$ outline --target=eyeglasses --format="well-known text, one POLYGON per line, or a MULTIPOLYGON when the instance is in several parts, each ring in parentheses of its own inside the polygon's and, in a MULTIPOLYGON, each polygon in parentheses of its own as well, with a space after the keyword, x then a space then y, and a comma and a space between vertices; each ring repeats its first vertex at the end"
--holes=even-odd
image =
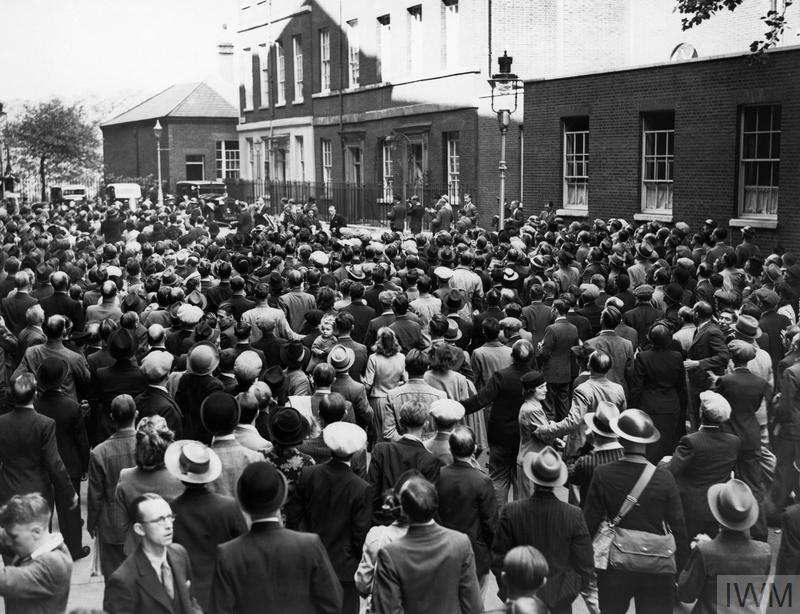
POLYGON ((167 515, 161 516, 151 520, 143 520, 140 522, 147 524, 156 524, 173 523, 176 518, 176 514, 171 514, 167 515))

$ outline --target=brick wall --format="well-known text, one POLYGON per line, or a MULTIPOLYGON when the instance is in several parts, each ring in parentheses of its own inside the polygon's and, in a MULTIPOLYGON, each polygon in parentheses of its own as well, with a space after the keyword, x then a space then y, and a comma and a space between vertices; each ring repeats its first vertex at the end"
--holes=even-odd
POLYGON ((737 216, 738 180, 738 125, 742 104, 778 104, 782 105, 781 166, 778 231, 761 230, 762 243, 779 241, 800 248, 800 211, 793 205, 800 195, 800 176, 792 172, 800 160, 800 49, 770 53, 766 63, 752 63, 747 56, 666 65, 649 68, 526 83, 525 195, 529 202, 551 201, 562 203, 562 117, 588 114, 590 135, 589 190, 589 217, 624 217, 630 220, 641 208, 641 117, 649 111, 675 110, 674 221, 685 220, 695 229, 708 216, 724 223, 737 216))

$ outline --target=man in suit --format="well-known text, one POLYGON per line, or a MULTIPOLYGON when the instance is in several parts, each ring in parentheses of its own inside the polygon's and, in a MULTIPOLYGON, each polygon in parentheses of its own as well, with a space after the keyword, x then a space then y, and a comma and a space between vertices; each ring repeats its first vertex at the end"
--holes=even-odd
POLYGON ((581 294, 579 298, 580 308, 577 312, 587 318, 590 322, 592 335, 597 335, 601 328, 601 313, 603 309, 602 304, 599 304, 600 290, 596 285, 590 283, 581 285, 581 294))
POLYGON ((101 302, 98 304, 91 304, 86 307, 86 322, 101 321, 107 318, 119 323, 122 313, 117 300, 118 288, 115 282, 110 280, 105 280, 101 287, 101 302))
POLYGON ((448 320, 454 320, 457 324, 462 336, 456 338, 454 344, 463 350, 468 348, 472 338, 473 332, 473 323, 469 320, 465 318, 462 311, 466 305, 466 299, 462 290, 452 289, 443 298, 443 308, 448 320))
POLYGON ((734 367, 732 372, 722 376, 715 381, 714 389, 731 404, 731 416, 726 428, 742 440, 736 465, 736 475, 749 486, 758 501, 761 512, 758 520, 750 531, 753 537, 766 542, 767 528, 764 507, 763 471, 761 463, 761 447, 760 428, 756 414, 765 398, 770 398, 771 385, 748 369, 747 363, 755 357, 756 351, 752 343, 736 339, 728 343, 727 347, 734 367))
POLYGON ((401 346, 403 353, 407 353, 410 349, 423 349, 429 345, 430 341, 422 330, 416 315, 408 312, 409 304, 408 296, 404 293, 397 293, 392 302, 392 308, 395 315, 395 321, 390 324, 389 328, 394 331, 401 346))
POLYGON ((640 347, 647 341, 647 333, 650 327, 654 322, 662 317, 663 313, 652 305, 651 300, 655 290, 650 284, 642 284, 634 289, 633 293, 637 301, 636 306, 628 311, 624 315, 624 322, 636 330, 638 336, 640 347))
MULTIPOLYGON (((376 266, 372 269, 371 276, 372 285, 365 290, 364 295, 364 300, 366 304, 374 310, 377 315, 386 309, 386 302, 380 300, 380 295, 385 291, 389 289, 385 283, 386 275, 386 270, 381 266, 376 266)), ((389 310, 391 307, 391 300, 388 303, 389 310)))
POLYGON ((237 322, 241 321, 242 315, 251 309, 255 306, 255 302, 246 298, 245 293, 245 282, 243 278, 239 276, 235 276, 230 281, 231 296, 221 304, 230 306, 230 312, 234 317, 237 322))
POLYGON ((569 305, 569 309, 565 316, 568 322, 576 327, 579 339, 583 342, 588 341, 593 335, 592 326, 588 318, 576 310, 577 298, 569 292, 565 292, 559 297, 569 305))
POLYGON ((471 344, 473 348, 481 347, 486 341, 483 332, 482 326, 484 321, 488 318, 493 318, 499 321, 506 315, 500 306, 501 299, 500 294, 497 290, 491 290, 486 293, 484 301, 486 306, 486 310, 473 317, 473 336, 471 344))
MULTIPOLYGON (((419 402, 424 407, 429 407, 437 400, 446 398, 447 394, 442 390, 435 388, 423 380, 430 364, 429 354, 415 349, 408 352, 405 359, 405 364, 408 381, 404 384, 388 392, 385 413, 382 421, 383 427, 382 440, 387 441, 398 441, 402 433, 398 431, 399 415, 400 409, 406 402, 419 402)), ((431 419, 427 419, 423 432, 423 436, 431 436, 435 429, 431 419)))
POLYGON ((442 468, 437 489, 440 503, 439 510, 440 522, 444 527, 462 532, 469 537, 473 549, 477 577, 483 587, 491 564, 491 550, 498 520, 497 503, 491 479, 475 466, 472 456, 475 452, 475 437, 469 427, 460 426, 455 428, 449 438, 449 445, 453 460, 452 464, 442 468))
POLYGON ((78 507, 78 497, 57 448, 56 425, 52 419, 38 413, 34 410, 34 396, 37 388, 34 374, 24 373, 12 379, 11 396, 15 408, 9 413, 0 415, 0 502, 5 502, 14 495, 38 492, 43 494, 52 508, 54 495, 56 501, 70 509, 78 507))
POLYGON ((287 314, 287 318, 290 326, 295 332, 299 333, 302 328, 305 321, 305 313, 316 308, 316 302, 314 296, 304 291, 302 287, 303 281, 303 275, 301 271, 294 269, 289 271, 286 277, 289 287, 289 291, 280 296, 278 300, 279 304, 287 314))
POLYGON ((436 427, 435 435, 424 442, 426 449, 444 466, 451 464, 454 460, 450 450, 449 440, 455 426, 464 419, 465 413, 464 407, 460 402, 450 399, 442 399, 433 402, 430 406, 429 413, 436 427))
POLYGON ((220 305, 232 296, 231 282, 232 266, 230 262, 226 261, 221 261, 217 269, 217 275, 220 283, 207 289, 205 293, 208 300, 208 307, 209 311, 217 311, 220 305))
POLYGON ((171 506, 174 514, 174 542, 184 547, 192 564, 194 593, 202 609, 208 612, 217 546, 246 533, 247 527, 239 506, 233 497, 212 493, 207 486, 218 477, 223 466, 215 452, 200 442, 184 440, 173 442, 166 450, 164 461, 167 470, 185 485, 185 491, 174 500, 171 506))
POLYGON ((633 366, 634 348, 630 341, 619 336, 615 330, 622 320, 622 313, 615 307, 608 307, 602 310, 600 318, 602 328, 597 336, 585 343, 592 350, 601 350, 611 358, 611 368, 607 375, 609 380, 622 386, 627 397, 633 373, 633 366))
POLYGON ((531 369, 534 352, 532 344, 526 340, 518 340, 512 348, 512 364, 504 369, 494 372, 484 387, 474 396, 462 402, 467 414, 475 413, 492 403, 492 410, 487 423, 487 438, 489 445, 489 473, 493 482, 499 506, 507 504, 509 491, 516 483, 516 461, 520 440, 518 419, 520 409, 524 401, 521 377, 531 369))
POLYGON ((488 381, 493 373, 511 365, 512 361, 511 355, 512 351, 510 346, 499 341, 500 325, 499 320, 493 317, 486 317, 481 324, 482 330, 481 338, 485 340, 483 344, 474 348, 471 355, 471 365, 474 376, 474 383, 477 389, 481 389, 488 381))
POLYGON ((552 307, 543 303, 544 293, 544 289, 540 284, 536 283, 531 286, 529 291, 531 300, 531 304, 523 308, 522 313, 522 318, 525 323, 526 330, 531 333, 533 337, 532 342, 536 345, 543 339, 546 327, 552 323, 553 316, 552 307))
POLYGON ((127 524, 127 512, 123 513, 116 504, 116 488, 121 470, 135 466, 135 432, 133 426, 137 415, 135 403, 129 395, 122 395, 112 401, 110 414, 116 430, 108 438, 93 448, 90 454, 87 494, 87 529, 90 535, 96 539, 96 546, 99 550, 101 571, 106 581, 125 559, 123 548, 125 537, 125 530, 120 528, 127 524))
POLYGON ((261 331, 261 338, 251 344, 251 350, 261 353, 262 363, 264 370, 276 365, 282 366, 280 360, 280 352, 282 347, 288 343, 286 339, 276 336, 275 331, 276 320, 263 318, 256 321, 261 331))
POLYGON ((176 439, 181 439, 182 423, 182 414, 177 404, 167 391, 166 385, 174 360, 172 353, 164 352, 151 352, 142 359, 140 370, 146 382, 147 386, 144 391, 135 396, 136 407, 140 418, 156 415, 163 416, 169 427, 175 434, 176 439))
MULTIPOLYGON (((39 413, 50 418, 55 422, 57 447, 75 492, 80 496, 81 476, 87 472, 89 460, 89 444, 81 410, 78 403, 64 394, 59 388, 67 372, 66 364, 58 358, 50 357, 43 361, 37 372, 37 378, 39 389, 33 406, 39 413)), ((59 527, 74 561, 89 555, 90 548, 82 546, 82 523, 79 506, 70 508, 71 502, 60 500, 55 502, 59 519, 59 527)))
POLYGON ((368 480, 372 486, 373 511, 376 523, 386 519, 376 517, 381 507, 381 497, 386 490, 392 488, 400 475, 410 469, 416 469, 427 479, 434 483, 438 480, 440 463, 425 447, 421 439, 422 432, 428 417, 428 408, 417 401, 403 403, 399 411, 399 423, 403 433, 398 441, 378 443, 374 446, 368 472, 368 480))
POLYGON ((16 293, 12 296, 3 298, 0 304, 0 313, 3 317, 9 330, 17 337, 26 325, 25 316, 27 309, 38 302, 37 300, 30 295, 31 286, 30 279, 26 273, 22 272, 17 272, 14 278, 16 293))
POLYGON ((773 449, 777 458, 775 475, 770 491, 768 508, 773 515, 781 513, 787 504, 789 496, 793 489, 797 490, 798 465, 800 467, 800 361, 786 368, 782 374, 780 400, 775 412, 772 436, 773 449))
POLYGON ((556 299, 553 304, 553 309, 556 315, 555 321, 546 327, 544 337, 540 345, 540 353, 542 361, 542 371, 547 382, 548 404, 552 409, 554 419, 559 420, 565 417, 569 410, 569 401, 573 377, 572 370, 572 358, 571 347, 578 345, 579 336, 577 328, 567 320, 569 305, 565 299, 556 299))
POLYGON ((529 452, 523 459, 523 472, 534 485, 534 492, 530 498, 510 503, 502 510, 492 548, 492 570, 498 580, 501 597, 505 594, 502 582, 502 571, 503 559, 509 550, 520 545, 529 545, 539 549, 548 561, 549 571, 547 582, 538 595, 547 605, 554 614, 571 612, 571 603, 581 592, 585 592, 589 601, 593 602, 594 598, 588 591, 594 576, 592 542, 580 509, 556 499, 553 489, 566 483, 567 471, 565 463, 552 447, 546 446, 539 453, 529 452))
POLYGON ((128 331, 121 328, 112 333, 109 339, 109 350, 115 361, 113 365, 99 369, 94 377, 93 395, 99 405, 99 419, 96 434, 98 441, 103 441, 113 430, 113 426, 110 421, 109 414, 110 405, 114 398, 120 394, 128 394, 134 398, 145 391, 147 384, 146 380, 137 363, 134 355, 136 348, 135 343, 128 331))
MULTIPOLYGON (((800 504, 795 504, 786 509, 781 516, 782 535, 776 563, 776 575, 795 575, 800 574, 800 504)), ((793 467, 796 476, 800 470, 795 463, 793 467)))
MULTIPOLYGON (((615 517, 648 463, 645 455, 647 444, 657 441, 660 435, 649 416, 639 409, 628 409, 610 422, 611 430, 617 434, 625 450, 622 459, 596 467, 583 509, 589 535, 595 535, 603 519, 615 517)), ((663 535, 667 527, 674 537, 676 546, 675 559, 677 569, 682 569, 689 555, 689 540, 686 531, 682 506, 677 486, 671 473, 661 468, 656 468, 646 487, 638 499, 638 503, 619 522, 619 527, 663 535)), ((675 575, 635 572, 609 568, 598 572, 599 605, 602 613, 621 614, 627 611, 631 600, 635 600, 636 611, 658 614, 672 614, 675 575)))
POLYGON ((380 315, 376 316, 370 321, 365 334, 363 343, 370 352, 376 341, 377 337, 377 332, 384 326, 388 327, 397 319, 392 308, 392 303, 395 296, 395 291, 385 290, 379 294, 379 303, 380 315))
POLYGON ((349 293, 351 304, 344 308, 343 312, 351 314, 354 321, 354 325, 351 333, 354 340, 359 343, 363 343, 367 331, 371 320, 376 317, 376 311, 364 301, 365 290, 363 284, 356 282, 351 285, 349 293))
POLYGON ((326 426, 322 434, 324 443, 331 450, 331 459, 325 463, 304 468, 286 507, 286 523, 288 528, 316 533, 322 541, 341 584, 344 596, 342 614, 359 614, 359 596, 353 581, 372 515, 369 483, 357 476, 351 468, 351 460, 354 454, 366 449, 367 439, 366 432, 358 426, 340 421, 326 426))
POLYGON ((720 525, 719 534, 712 540, 700 540, 695 546, 686 566, 680 574, 677 587, 677 597, 684 603, 696 602, 692 611, 698 614, 714 614, 728 609, 725 597, 719 604, 721 577, 747 575, 749 582, 758 582, 754 576, 760 576, 762 582, 767 582, 771 565, 770 544, 751 541, 748 530, 756 521, 759 513, 758 502, 746 484, 734 478, 722 483, 712 485, 708 490, 706 499, 714 518, 720 525))
POLYGON ((675 476, 683 505, 687 534, 692 537, 701 533, 714 537, 718 530, 718 525, 705 498, 710 486, 725 483, 729 478, 736 464, 741 444, 740 439, 735 435, 722 430, 731 413, 731 407, 727 400, 719 394, 712 391, 705 391, 700 394, 701 402, 700 412, 701 426, 699 431, 683 436, 680 440, 669 461, 663 466, 675 476))
POLYGON ((343 310, 336 317, 334 324, 334 333, 337 339, 338 344, 353 351, 354 356, 354 360, 348 372, 354 380, 360 381, 365 372, 369 354, 366 347, 352 338, 352 334, 355 324, 355 320, 352 314, 343 310))
POLYGON ((709 371, 716 375, 722 375, 728 364, 730 357, 724 334, 712 319, 713 309, 707 301, 698 301, 693 308, 696 329, 684 363, 688 376, 690 388, 690 406, 689 417, 695 427, 698 423, 699 393, 710 388, 711 383, 708 375, 709 371))
POLYGON ((60 536, 49 532, 50 512, 49 505, 39 492, 25 495, 15 495, 0 510, 0 524, 3 530, 4 543, 3 554, 9 557, 9 564, 2 564, 2 577, 0 581, 0 596, 5 598, 5 611, 10 614, 23 613, 66 612, 73 564, 68 551, 60 536))
MULTIPOLYGON (((255 425, 260 409, 260 394, 256 387, 238 394, 236 400, 240 410, 239 421, 233 432, 236 441, 244 447, 265 455, 273 450, 273 444, 262 437, 255 425)), ((263 395, 270 395, 265 403, 265 408, 271 404, 271 392, 265 382, 257 382, 254 386, 264 387, 263 395)))
POLYGON ((50 296, 39 301, 43 309, 46 318, 59 314, 68 317, 73 323, 73 329, 77 331, 83 331, 84 327, 84 315, 81 303, 69 297, 68 293, 69 287, 69 277, 62 271, 56 271, 50 276, 50 280, 53 287, 54 293, 50 296))
POLYGON ((437 489, 423 478, 415 476, 410 478, 400 489, 401 506, 410 521, 406 534, 383 546, 378 552, 378 561, 375 573, 372 601, 374 612, 428 612, 440 614, 476 614, 483 611, 475 568, 475 562, 469 537, 460 532, 442 527, 433 520, 438 508, 437 489))
POLYGON ((286 499, 288 487, 285 477, 269 462, 259 462, 250 465, 243 471, 237 486, 237 496, 243 510, 249 514, 252 520, 250 532, 217 547, 216 566, 211 588, 210 612, 253 614, 270 611, 281 612, 316 612, 322 614, 338 614, 341 610, 343 594, 341 586, 320 537, 312 533, 299 533, 282 527, 280 510, 286 499))
POLYGON ((202 612, 193 595, 191 563, 184 547, 172 542, 175 516, 169 504, 160 496, 152 493, 145 493, 134 500, 131 505, 134 532, 141 538, 141 544, 136 549, 109 578, 106 584, 102 608, 110 614, 193 614, 202 612))
MULTIPOLYGON (((12 378, 24 373, 35 374, 46 357, 53 356, 61 359, 68 365, 68 371, 62 386, 65 393, 77 402, 79 394, 83 395, 88 389, 90 382, 90 375, 87 362, 83 355, 68 349, 64 345, 64 340, 67 334, 66 319, 60 315, 55 315, 47 319, 42 329, 47 337, 46 343, 30 347, 26 350, 22 360, 15 371, 12 378)), ((127 332, 124 333, 130 338, 127 332)))
POLYGON ((761 330, 768 335, 769 343, 768 351, 772 360, 773 370, 777 379, 778 364, 783 357, 784 351, 782 340, 782 334, 791 324, 787 316, 776 312, 780 302, 780 296, 773 290, 763 287, 756 290, 754 294, 757 303, 762 312, 758 325, 761 330))

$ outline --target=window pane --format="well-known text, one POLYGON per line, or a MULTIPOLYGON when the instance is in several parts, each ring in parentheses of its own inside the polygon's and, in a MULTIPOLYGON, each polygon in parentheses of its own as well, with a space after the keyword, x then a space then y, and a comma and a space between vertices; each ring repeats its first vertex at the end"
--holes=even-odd
POLYGON ((761 159, 770 158, 770 137, 769 133, 760 133, 756 135, 756 157, 761 159))
POLYGON ((751 107, 744 110, 744 132, 753 132, 756 128, 756 111, 757 111, 755 107, 751 107))
POLYGON ((653 155, 655 151, 655 133, 649 132, 645 134, 645 151, 646 155, 653 155))
POLYGON ((781 132, 773 132, 771 136, 772 141, 770 151, 770 157, 775 159, 780 158, 780 150, 781 132))
POLYGON ((756 151, 756 134, 744 134, 743 139, 743 145, 742 158, 754 158, 756 151))
POLYGON ((767 106, 757 107, 757 130, 762 131, 769 131, 771 128, 771 115, 772 117, 771 107, 767 106))

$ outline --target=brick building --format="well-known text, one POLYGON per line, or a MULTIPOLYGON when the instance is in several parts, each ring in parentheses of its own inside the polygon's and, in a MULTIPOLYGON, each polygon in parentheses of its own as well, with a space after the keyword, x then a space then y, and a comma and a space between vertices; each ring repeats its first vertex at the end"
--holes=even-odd
POLYGON ((163 187, 165 192, 174 191, 176 182, 184 179, 203 180, 225 179, 234 180, 239 178, 239 144, 237 132, 238 112, 231 100, 232 94, 224 90, 233 88, 220 83, 210 83, 206 81, 174 85, 102 124, 105 177, 157 177, 157 148, 153 127, 158 119, 163 129, 161 140, 162 154, 161 158, 163 187))
POLYGON ((745 55, 727 56, 553 79, 526 82, 525 192, 535 201, 554 200, 563 215, 570 218, 621 217, 638 220, 686 221, 696 230, 708 216, 735 228, 750 225, 759 229, 762 244, 797 244, 800 240, 800 227, 794 203, 800 196, 800 177, 790 171, 800 163, 800 48, 786 48, 769 52, 762 62, 745 55))

